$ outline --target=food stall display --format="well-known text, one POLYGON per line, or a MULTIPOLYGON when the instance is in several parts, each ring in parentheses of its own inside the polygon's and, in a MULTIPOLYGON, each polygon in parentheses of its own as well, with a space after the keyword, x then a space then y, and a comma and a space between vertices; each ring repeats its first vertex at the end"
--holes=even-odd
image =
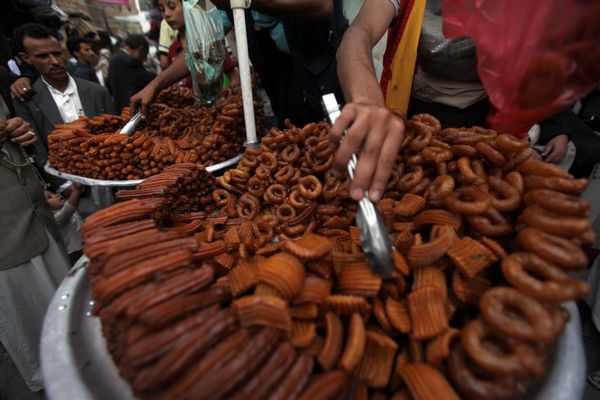
POLYGON ((247 398, 353 398, 504 399, 518 397, 543 377, 556 341, 570 317, 560 303, 586 296, 588 286, 567 273, 586 267, 587 259, 579 246, 593 242, 595 236, 586 216, 590 206, 578 196, 586 184, 553 165, 537 160, 525 141, 482 128, 443 129, 433 116, 418 115, 409 120, 398 163, 379 206, 393 241, 394 274, 386 280, 372 272, 362 254, 358 229, 354 226, 357 204, 349 198, 347 182, 330 174, 334 153, 327 140, 327 124, 321 123, 270 131, 256 149, 248 148, 238 166, 216 179, 192 162, 171 166, 134 189, 118 191, 117 198, 123 201, 88 218, 83 227, 94 314, 100 317, 107 346, 123 378, 129 382, 136 398, 247 398))
MULTIPOLYGON (((244 124, 241 94, 239 88, 225 90, 219 99, 211 106, 196 106, 191 92, 188 88, 172 87, 161 92, 148 115, 131 135, 120 134, 119 130, 130 117, 128 108, 119 116, 103 115, 92 118, 82 117, 69 124, 59 125, 48 136, 49 158, 52 167, 61 172, 84 177, 103 180, 132 180, 145 178, 159 173, 169 165, 191 162, 208 166, 229 160, 243 152, 243 145, 246 138, 244 124)), ((259 129, 262 125, 262 105, 258 101, 254 103, 259 129)))

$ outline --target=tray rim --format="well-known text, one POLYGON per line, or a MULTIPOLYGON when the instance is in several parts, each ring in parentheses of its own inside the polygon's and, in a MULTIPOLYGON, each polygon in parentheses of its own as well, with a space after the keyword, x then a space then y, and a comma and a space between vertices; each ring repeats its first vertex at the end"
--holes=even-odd
MULTIPOLYGON (((88 338, 90 343, 100 344, 91 351, 97 352, 102 365, 107 368, 98 371, 97 378, 101 381, 110 381, 113 400, 133 400, 134 396, 128 383, 119 376, 118 370, 107 350, 101 331, 101 323, 98 317, 91 316, 91 308, 94 302, 89 300, 90 296, 87 275, 88 258, 84 255, 78 261, 61 284, 52 300, 45 318, 41 341, 41 368, 45 383, 46 394, 49 400, 75 399, 89 400, 106 398, 94 391, 83 378, 78 352, 73 346, 70 333, 76 329, 77 319, 83 317, 76 315, 77 311, 81 313, 83 308, 93 327, 94 338, 88 338), (85 304, 76 304, 81 300, 85 304)), ((535 400, 569 400, 583 397, 586 381, 586 367, 579 313, 574 300, 561 304, 569 312, 571 317, 557 342, 555 352, 551 359, 561 361, 550 364, 542 381, 520 398, 535 400)))
MULTIPOLYGON (((44 166, 44 170, 50 175, 84 185, 89 186, 118 187, 129 187, 136 186, 143 182, 145 179, 129 180, 105 180, 90 178, 63 172, 55 169, 48 160, 44 166)), ((224 169, 229 168, 235 165, 240 161, 244 154, 243 152, 237 156, 217 164, 212 165, 205 168, 207 172, 214 173, 224 169)))

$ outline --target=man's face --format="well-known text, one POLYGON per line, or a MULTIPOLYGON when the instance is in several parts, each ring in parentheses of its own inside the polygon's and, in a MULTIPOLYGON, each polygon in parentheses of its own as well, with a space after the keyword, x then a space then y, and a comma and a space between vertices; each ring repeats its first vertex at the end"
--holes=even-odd
POLYGON ((26 53, 20 53, 21 58, 34 66, 43 77, 49 77, 53 79, 63 79, 67 74, 66 64, 63 55, 63 51, 58 40, 54 37, 41 39, 37 39, 25 36, 23 43, 26 53))
POLYGON ((93 65, 95 60, 95 54, 91 46, 87 43, 80 43, 79 47, 79 51, 75 52, 74 53, 75 56, 79 61, 89 65, 93 65))

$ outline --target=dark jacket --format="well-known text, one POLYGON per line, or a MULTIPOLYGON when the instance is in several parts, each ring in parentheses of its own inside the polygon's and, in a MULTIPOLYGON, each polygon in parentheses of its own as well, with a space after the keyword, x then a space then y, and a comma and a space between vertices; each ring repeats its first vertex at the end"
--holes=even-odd
MULTIPOLYGON (((15 111, 17 115, 27 120, 38 135, 38 139, 33 152, 33 156, 36 165, 43 178, 55 188, 63 184, 64 180, 48 174, 43 170, 48 158, 48 134, 53 130, 55 125, 64 123, 55 102, 46 85, 41 79, 37 79, 32 85, 34 92, 32 98, 25 102, 15 102, 15 111)), ((92 117, 102 114, 115 114, 114 104, 110 95, 105 87, 79 78, 74 78, 85 117, 92 117)))
POLYGON ((574 115, 570 108, 562 110, 544 120, 539 123, 540 127, 540 136, 538 140, 538 144, 545 145, 552 139, 557 136, 564 134, 571 138, 572 134, 569 125, 569 119, 574 115))
POLYGON ((122 51, 119 51, 114 54, 109 63, 107 87, 110 89, 114 99, 117 112, 120 113, 123 108, 129 105, 130 97, 145 87, 156 75, 146 70, 141 62, 122 51))
POLYGON ((78 61, 75 67, 74 76, 85 80, 100 84, 94 68, 86 64, 82 63, 78 61))
MULTIPOLYGON (((46 231, 47 229, 58 243, 62 243, 62 237, 44 195, 43 190, 33 166, 27 164, 23 167, 17 168, 7 160, 5 154, 0 151, 0 234, 2 238, 0 242, 0 270, 7 270, 25 262, 47 250, 48 239, 46 231)), ((9 91, 11 81, 6 68, 0 67, 0 93, 12 111, 12 103, 9 91)), ((18 152, 18 146, 9 141, 5 141, 0 147, 11 146, 14 153, 18 152)), ((23 164, 25 160, 19 160, 19 164, 23 164)))

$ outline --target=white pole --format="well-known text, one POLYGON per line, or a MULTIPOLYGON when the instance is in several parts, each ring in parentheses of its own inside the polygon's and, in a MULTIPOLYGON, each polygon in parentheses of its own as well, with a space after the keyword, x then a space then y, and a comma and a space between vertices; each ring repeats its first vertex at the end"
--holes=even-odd
POLYGON ((234 22, 236 42, 241 84, 246 132, 246 141, 245 146, 256 146, 258 142, 256 134, 256 128, 254 111, 253 106, 253 99, 250 70, 250 66, 246 30, 245 14, 244 10, 250 7, 251 0, 230 0, 230 4, 233 11, 234 22))

